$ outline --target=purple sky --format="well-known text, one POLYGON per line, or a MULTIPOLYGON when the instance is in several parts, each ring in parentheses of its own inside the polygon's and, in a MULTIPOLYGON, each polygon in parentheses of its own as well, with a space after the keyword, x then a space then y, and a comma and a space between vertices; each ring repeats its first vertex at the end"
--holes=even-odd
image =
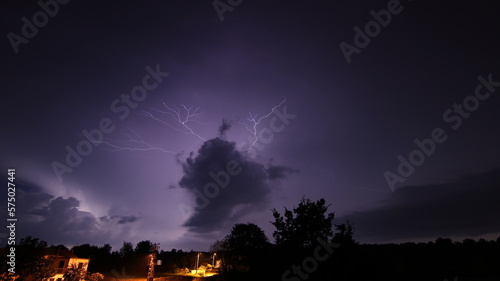
MULTIPOLYGON (((4 95, 0 166, 6 183, 6 168, 16 168, 18 236, 33 235, 54 244, 111 244, 116 251, 125 240, 135 243, 145 239, 161 243, 162 249, 208 250, 210 243, 227 235, 233 223, 253 222, 263 228, 272 242, 271 208, 294 207, 303 195, 314 200, 324 197, 336 214, 335 224, 348 219, 356 225, 356 240, 365 243, 426 241, 445 236, 460 240, 466 237, 496 239, 500 234, 500 225, 492 223, 500 216, 500 142, 499 125, 500 87, 499 24, 495 4, 485 1, 469 4, 440 4, 427 1, 362 1, 355 3, 327 1, 244 1, 219 17, 212 1, 131 1, 115 4, 93 1, 61 3, 36 34, 26 26, 24 30, 30 38, 23 39, 23 16, 32 23, 34 14, 43 10, 36 1, 4 1, 0 10, 2 38, 0 42, 2 77, 0 92, 4 95), (356 36, 356 26, 365 31, 366 24, 380 28, 372 38, 356 36), (389 5, 394 10, 384 27, 371 24, 376 14, 383 20, 389 5), (210 182, 208 203, 194 198, 210 182), (225 188, 214 187, 213 174, 230 181, 225 188), (88 155, 67 160, 67 147, 88 155), (400 155, 406 160, 413 156, 414 169, 400 166, 400 155), (341 42, 352 46, 348 58, 343 54, 341 42), (220 136, 219 132, 223 119, 231 124, 220 136), (248 149, 255 133, 259 137, 253 149, 248 149), (424 145, 423 152, 417 152, 416 139, 424 145), (390 172, 393 185, 385 179, 390 172), (185 120, 188 107, 192 116, 185 120)), ((5 210, 7 193, 1 193, 1 207, 5 210)), ((0 242, 5 243, 5 231, 0 242)))

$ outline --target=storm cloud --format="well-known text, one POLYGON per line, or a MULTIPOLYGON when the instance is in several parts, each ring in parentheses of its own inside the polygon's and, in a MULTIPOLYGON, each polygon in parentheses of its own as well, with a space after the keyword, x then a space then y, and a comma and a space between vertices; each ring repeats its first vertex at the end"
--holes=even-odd
POLYGON ((298 171, 300 170, 296 169, 287 166, 279 165, 274 165, 270 164, 268 168, 266 169, 269 179, 274 180, 283 179, 287 177, 287 174, 296 173, 300 172, 298 171))
POLYGON ((49 242, 66 243, 71 244, 75 236, 82 240, 97 235, 100 231, 96 218, 92 213, 79 210, 80 201, 73 197, 66 198, 60 197, 56 197, 44 192, 40 189, 35 187, 27 188, 18 185, 17 192, 18 211, 17 215, 19 219, 19 237, 30 235, 35 235, 44 240, 49 242))
POLYGON ((453 237, 460 238, 499 233, 500 227, 496 222, 500 216, 500 169, 488 172, 464 175, 446 183, 414 186, 408 186, 398 189, 377 207, 351 213, 347 217, 356 223, 358 236, 361 240, 373 242, 385 242, 397 239, 410 240, 424 240, 430 237, 453 237))
POLYGON ((195 156, 193 152, 182 165, 184 174, 179 183, 180 187, 190 191, 195 199, 195 211, 184 224, 193 232, 209 232, 236 221, 243 216, 253 211, 261 210, 268 205, 271 187, 268 180, 285 178, 286 174, 295 170, 285 166, 272 166, 268 168, 247 156, 244 151, 239 151, 236 147, 236 143, 219 138, 215 138, 205 141, 195 156))
MULTIPOLYGON (((316 200, 324 197, 336 215, 336 225, 343 215, 356 225, 356 237, 360 242, 395 241, 455 233, 484 233, 498 230, 488 222, 498 220, 498 192, 490 184, 458 180, 443 182, 463 172, 483 172, 500 169, 500 109, 499 86, 500 40, 491 40, 499 32, 497 3, 454 1, 452 8, 447 2, 413 1, 382 31, 381 36, 371 37, 369 46, 351 55, 349 64, 338 44, 356 45, 359 30, 375 22, 370 12, 386 10, 388 1, 250 1, 225 14, 223 23, 210 1, 73 1, 25 44, 19 41, 19 54, 15 53, 6 35, 23 35, 24 16, 32 22, 34 12, 41 11, 37 1, 6 0, 0 10, 4 37, 0 91, 9 98, 0 114, 4 136, 0 140, 0 171, 16 168, 16 211, 19 216, 17 238, 29 234, 55 244, 108 243, 119 249, 124 242, 155 241, 166 247, 205 250, 229 231, 232 221, 259 224, 270 238, 273 230, 271 207, 294 207, 303 196, 316 200), (392 194, 382 172, 397 169, 400 157, 419 156, 415 140, 431 139, 434 128, 442 128, 449 138, 425 153, 425 161, 392 194), (171 74, 161 83, 144 72, 148 65, 171 74), (51 163, 75 163, 60 182, 51 163), (85 137, 100 139, 104 142, 87 147, 85 137), (491 81, 479 86, 479 75, 491 81), (295 173, 281 164, 301 169, 295 173), (449 127, 461 122, 458 130, 449 127)), ((1 217, 6 219, 6 178, 0 195, 1 217)))
POLYGON ((131 223, 135 222, 140 219, 140 217, 131 215, 133 216, 113 216, 110 218, 114 219, 118 219, 117 223, 120 224, 124 224, 131 223))
MULTIPOLYGON (((77 241, 87 241, 91 243, 108 243, 109 238, 121 233, 121 229, 116 225, 122 225, 135 222, 141 217, 126 215, 121 215, 105 216, 98 218, 91 212, 81 210, 81 201, 77 198, 71 196, 66 198, 60 196, 56 197, 44 191, 41 187, 29 183, 19 182, 16 186, 16 200, 17 236, 20 238, 30 235, 46 241, 50 243, 72 245, 77 241)), ((2 200, 3 203, 8 200, 2 200)))

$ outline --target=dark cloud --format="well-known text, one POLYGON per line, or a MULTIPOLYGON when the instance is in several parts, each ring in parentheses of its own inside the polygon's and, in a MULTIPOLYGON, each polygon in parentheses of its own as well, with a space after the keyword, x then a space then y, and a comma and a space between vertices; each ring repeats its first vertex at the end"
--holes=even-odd
POLYGON ((48 208, 47 203, 55 197, 49 194, 42 191, 40 187, 30 184, 21 182, 16 185, 16 198, 17 208, 16 210, 18 215, 35 216, 48 216, 48 208))
POLYGON ((98 218, 99 221, 103 223, 108 223, 114 220, 118 223, 116 224, 127 224, 135 222, 142 218, 142 217, 131 215, 128 216, 124 215, 115 215, 111 216, 102 216, 98 218))
POLYGON ((99 232, 96 218, 93 214, 79 210, 80 201, 73 197, 66 198, 60 197, 53 199, 43 192, 37 195, 28 193, 20 193, 18 197, 19 199, 21 212, 19 214, 19 233, 20 237, 28 235, 35 235, 49 242, 64 243, 70 244, 77 240, 86 240, 99 232), (37 196, 47 199, 42 206, 36 208, 26 205, 24 197, 32 197, 37 196))
MULTIPOLYGON (((268 196, 271 190, 268 182, 270 178, 268 170, 265 166, 249 158, 242 152, 236 149, 236 143, 219 138, 215 138, 205 142, 198 151, 197 155, 191 154, 182 165, 184 174, 179 183, 180 187, 189 190, 195 197, 196 206, 194 214, 186 221, 185 225, 195 232, 208 232, 235 221, 242 216, 256 210, 260 210, 268 204, 268 196)), ((273 166, 272 171, 274 178, 284 178, 284 172, 294 169, 280 166, 273 166)))
POLYGON ((282 179, 286 178, 287 174, 296 173, 300 170, 289 167, 281 165, 271 165, 266 169, 268 176, 268 178, 272 180, 282 179))
POLYGON ((219 137, 224 139, 227 131, 232 127, 232 123, 231 120, 223 119, 222 122, 221 126, 219 128, 219 137))
POLYGON ((138 221, 141 217, 130 215, 132 216, 122 216, 114 215, 116 216, 112 216, 111 219, 118 219, 117 223, 119 224, 123 224, 132 223, 138 221))
POLYGON ((357 225, 357 236, 362 240, 373 242, 385 242, 397 239, 414 240, 424 239, 430 237, 471 237, 496 233, 500 232, 500 224, 494 223, 500 215, 500 170, 462 176, 451 182, 440 184, 432 184, 417 186, 409 186, 398 189, 378 207, 352 213, 348 217, 357 225))
POLYGON ((110 221, 108 220, 110 220, 108 216, 102 216, 98 218, 100 222, 106 223, 110 221))
MULTIPOLYGON (((44 240, 50 243, 72 245, 82 241, 92 243, 108 243, 109 233, 103 225, 112 226, 111 220, 117 220, 117 224, 124 224, 134 222, 140 218, 136 216, 123 216, 115 215, 111 217, 105 216, 97 218, 92 213, 80 210, 80 200, 74 197, 63 198, 62 196, 56 197, 43 191, 39 186, 22 182, 16 183, 16 217, 18 220, 16 226, 17 236, 20 238, 30 235, 44 240)), ((0 206, 3 210, 6 206, 0 206)), ((2 200, 3 203, 8 200, 2 200)))

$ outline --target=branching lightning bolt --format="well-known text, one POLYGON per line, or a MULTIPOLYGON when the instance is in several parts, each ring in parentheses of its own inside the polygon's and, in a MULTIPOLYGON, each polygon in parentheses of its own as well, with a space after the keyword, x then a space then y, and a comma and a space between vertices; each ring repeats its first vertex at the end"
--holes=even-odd
POLYGON ((174 109, 170 107, 164 102, 161 102, 167 110, 163 110, 152 108, 151 109, 157 112, 170 115, 174 120, 183 126, 186 130, 182 130, 157 117, 153 113, 146 111, 142 111, 141 115, 148 117, 165 125, 177 131, 187 134, 191 134, 204 141, 207 140, 195 132, 188 124, 190 122, 197 122, 202 123, 195 118, 202 115, 202 112, 198 111, 201 109, 198 107, 193 110, 193 107, 188 107, 183 104, 181 104, 186 113, 184 118, 180 108, 176 107, 174 109))
POLYGON ((146 143, 140 135, 131 128, 127 127, 127 129, 131 131, 133 135, 125 133, 123 134, 129 139, 124 142, 135 144, 138 147, 128 146, 122 146, 110 143, 110 142, 102 140, 100 141, 94 140, 87 137, 88 140, 95 144, 104 144, 112 148, 111 151, 147 151, 158 150, 165 153, 176 154, 176 152, 163 149, 163 148, 159 147, 146 143))
MULTIPOLYGON (((176 106, 172 107, 168 105, 162 100, 163 109, 151 108, 148 111, 144 110, 139 114, 160 123, 177 132, 194 136, 203 141, 207 139, 196 133, 189 123, 197 123, 204 124, 198 118, 203 114, 200 110, 200 107, 195 108, 181 104, 180 108, 176 106), (162 115, 167 115, 181 126, 173 126, 172 122, 168 122, 168 118, 162 118, 162 115)), ((111 148, 110 151, 159 151, 171 154, 177 153, 151 144, 147 142, 135 131, 127 126, 130 133, 123 133, 128 139, 119 143, 102 140, 98 141, 87 137, 88 140, 95 144, 104 144, 111 148)), ((268 113, 260 117, 249 112, 249 116, 246 120, 250 123, 238 122, 242 124, 251 135, 252 140, 247 150, 254 148, 259 140, 258 128, 265 119, 270 117, 274 111, 281 107, 286 101, 285 97, 278 105, 273 106, 268 113)))
MULTIPOLYGON (((189 126, 189 122, 200 122, 196 118, 202 115, 199 107, 193 110, 193 107, 188 107, 183 104, 181 105, 185 113, 184 115, 178 107, 174 109, 170 107, 164 102, 162 103, 166 110, 162 110, 154 108, 151 108, 152 110, 160 113, 169 115, 178 123, 183 126, 181 128, 177 127, 159 118, 152 112, 144 111, 140 114, 163 124, 174 130, 186 134, 190 134, 204 141, 207 140, 198 134, 189 126)), ((128 138, 124 141, 121 141, 120 144, 113 143, 109 141, 101 140, 100 141, 87 137, 88 140, 95 144, 104 144, 110 147, 110 151, 159 151, 171 154, 177 154, 177 153, 151 144, 147 142, 135 131, 128 127, 126 128, 131 132, 123 134, 128 138)))
POLYGON ((285 97, 279 104, 273 107, 272 108, 269 113, 257 119, 257 114, 253 115, 253 114, 249 112, 249 118, 246 119, 251 122, 251 127, 248 126, 248 124, 241 122, 237 122, 245 126, 246 129, 252 134, 253 138, 253 142, 252 142, 247 150, 249 150, 253 148, 259 140, 259 138, 257 132, 257 128, 260 123, 265 119, 272 115, 275 109, 276 109, 282 106, 286 101, 285 97))

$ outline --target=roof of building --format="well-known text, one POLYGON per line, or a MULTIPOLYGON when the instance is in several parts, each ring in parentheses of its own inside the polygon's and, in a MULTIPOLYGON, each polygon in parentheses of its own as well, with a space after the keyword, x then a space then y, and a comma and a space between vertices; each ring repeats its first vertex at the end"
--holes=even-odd
POLYGON ((61 257, 68 258, 78 258, 77 256, 72 253, 72 252, 66 249, 52 247, 48 247, 46 251, 46 255, 61 257))

